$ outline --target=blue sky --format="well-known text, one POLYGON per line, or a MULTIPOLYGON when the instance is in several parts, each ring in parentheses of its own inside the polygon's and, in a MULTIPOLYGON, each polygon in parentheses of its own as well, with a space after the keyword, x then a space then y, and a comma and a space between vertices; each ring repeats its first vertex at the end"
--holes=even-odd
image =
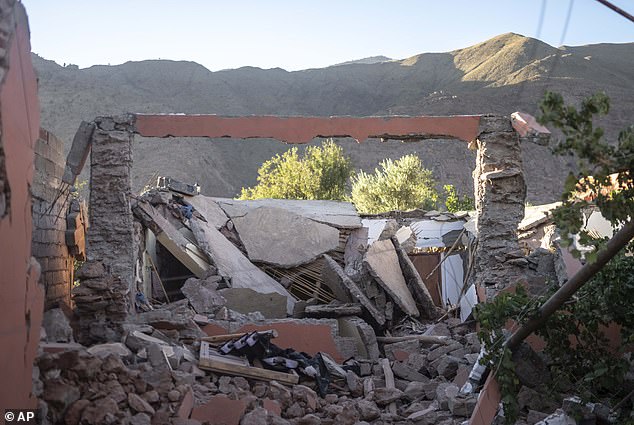
MULTIPOLYGON (((227 0, 222 2, 213 0, 23 0, 30 18, 32 50, 45 58, 86 67, 97 64, 119 64, 130 60, 159 59, 188 60, 197 62, 212 70, 252 66, 293 70, 322 67, 349 60, 379 55, 400 59, 420 53, 449 51, 478 43, 501 33, 512 32, 538 38, 554 46, 560 46, 570 0, 319 0, 227 0), (540 32, 538 21, 544 4, 544 17, 540 32)), ((562 42, 567 45, 580 45, 605 42, 614 43, 634 42, 634 24, 594 0, 574 0, 569 25, 562 42)), ((634 0, 613 0, 615 4, 634 15, 634 0)))

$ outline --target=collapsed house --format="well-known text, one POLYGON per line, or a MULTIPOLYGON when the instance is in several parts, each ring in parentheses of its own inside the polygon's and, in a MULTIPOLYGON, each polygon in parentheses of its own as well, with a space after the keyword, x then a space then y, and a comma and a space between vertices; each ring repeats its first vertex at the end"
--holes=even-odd
MULTIPOLYGON (((145 416, 219 423, 221 406, 232 404, 241 412, 230 423, 248 423, 249 415, 264 415, 266 421, 280 421, 264 405, 275 401, 284 420, 354 423, 359 420, 388 422, 408 420, 418 423, 462 423, 477 412, 477 394, 459 392, 479 356, 480 345, 468 319, 475 303, 507 287, 510 276, 523 274, 526 261, 517 239, 517 226, 523 215, 525 193, 518 137, 505 117, 289 118, 265 117, 230 118, 207 116, 129 114, 82 123, 74 139, 62 181, 71 186, 91 153, 90 228, 87 234, 86 261, 75 277, 81 282, 73 291, 75 334, 91 355, 107 359, 115 353, 130 368, 130 360, 142 361, 141 376, 159 396, 137 392, 148 405, 141 409, 133 395, 114 400, 112 415, 144 420, 145 416), (390 215, 360 217, 352 204, 338 202, 270 200, 242 201, 202 196, 198 187, 162 177, 157 187, 140 196, 132 195, 129 184, 134 134, 145 136, 272 137, 289 142, 302 142, 318 136, 417 140, 440 136, 463 139, 479 150, 476 172, 477 218, 474 229, 470 217, 436 212, 395 212, 390 215), (276 394, 271 401, 259 395, 255 404, 245 405, 241 399, 262 391, 262 379, 308 389, 330 401, 308 402, 280 395, 281 387, 267 387, 264 394, 276 394), (368 402, 368 411, 345 408, 346 403, 358 404, 362 399, 368 402)), ((59 403, 45 372, 43 379, 49 416, 58 420, 73 415, 88 423, 101 412, 94 403, 82 401, 84 388, 72 403, 59 403)), ((60 344, 50 335, 43 359, 60 357, 51 351, 67 350, 70 338, 60 344)), ((82 363, 81 347, 77 345, 73 360, 82 363)), ((40 371, 52 365, 41 359, 40 371)))
MULTIPOLYGON (((218 424, 297 424, 412 423, 421 424, 492 423, 500 401, 492 377, 473 391, 463 391, 482 351, 470 317, 472 308, 534 272, 539 277, 539 261, 526 254, 524 241, 543 238, 532 234, 518 241, 518 225, 524 217, 525 187, 520 156, 521 143, 544 141, 527 116, 397 117, 223 117, 200 115, 128 115, 97 118, 80 126, 64 165, 59 140, 39 127, 35 78, 29 59, 26 17, 19 2, 0 14, 9 31, 5 41, 12 62, 2 60, 2 143, 0 151, 2 270, 7 272, 7 296, 0 299, 6 331, 1 333, 4 344, 23 349, 2 351, 3 373, 16 387, 0 389, 1 400, 8 406, 38 408, 41 423, 218 424), (201 196, 196 187, 165 178, 158 187, 138 197, 131 192, 130 177, 134 136, 270 137, 291 143, 305 142, 317 136, 352 136, 361 142, 369 137, 399 140, 458 139, 478 151, 473 183, 476 197, 476 218, 437 212, 397 212, 382 216, 359 217, 351 204, 319 201, 240 201, 201 196), (69 192, 89 155, 91 162, 89 213, 69 192), (37 179, 30 197, 30 165, 35 162, 37 179), (40 336, 44 302, 47 307, 40 336), (75 260, 86 262, 75 271, 75 260)), ((536 423, 555 407, 527 401, 528 423, 536 423)), ((528 393, 539 383, 523 381, 528 393)), ((523 235, 536 227, 524 223, 523 235)))

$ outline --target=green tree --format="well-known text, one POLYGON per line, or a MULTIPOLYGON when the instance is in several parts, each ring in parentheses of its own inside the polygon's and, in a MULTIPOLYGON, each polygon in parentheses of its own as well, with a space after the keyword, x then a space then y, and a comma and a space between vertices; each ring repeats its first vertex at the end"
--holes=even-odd
POLYGON ((456 188, 452 185, 444 185, 443 189, 445 196, 445 206, 448 212, 470 211, 475 209, 475 203, 474 199, 468 196, 460 197, 457 193, 456 188))
POLYGON ((351 198, 357 209, 363 213, 377 213, 395 210, 409 210, 417 208, 430 209, 434 208, 438 200, 438 194, 435 188, 436 183, 431 172, 423 167, 419 158, 415 155, 406 155, 397 160, 387 159, 380 163, 380 168, 375 169, 375 174, 368 174, 361 171, 352 177, 352 189, 351 198))
MULTIPOLYGON (((604 93, 598 93, 584 99, 579 110, 572 106, 564 105, 563 97, 559 94, 547 92, 540 106, 543 115, 539 118, 541 124, 556 127, 563 133, 564 139, 554 147, 554 152, 561 155, 575 156, 577 160, 578 172, 569 174, 562 197, 563 204, 553 212, 554 219, 561 232, 564 244, 571 241, 570 235, 579 234, 582 245, 599 245, 601 241, 595 240, 586 232, 581 230, 583 226, 583 210, 592 205, 598 207, 602 215, 611 222, 614 226, 628 222, 634 217, 634 126, 630 126, 619 133, 616 143, 605 141, 603 128, 595 127, 593 121, 596 115, 604 115, 608 113, 610 104, 608 96, 604 93), (577 195, 583 193, 582 197, 577 195)), ((592 254, 588 259, 592 261, 592 254)))
POLYGON ((242 189, 239 199, 256 199, 265 198, 313 200, 317 199, 336 200, 344 200, 346 196, 346 185, 352 173, 352 167, 349 159, 345 156, 341 147, 329 140, 316 147, 308 146, 302 158, 299 154, 296 146, 281 155, 277 155, 264 163, 258 171, 257 186, 242 189))

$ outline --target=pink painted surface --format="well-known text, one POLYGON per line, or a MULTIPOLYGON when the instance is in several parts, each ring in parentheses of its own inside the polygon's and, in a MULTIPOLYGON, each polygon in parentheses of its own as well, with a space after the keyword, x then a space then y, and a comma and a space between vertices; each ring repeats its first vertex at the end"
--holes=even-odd
POLYGON ((328 354, 336 361, 342 363, 345 359, 338 350, 332 335, 332 330, 330 326, 321 324, 306 324, 289 321, 262 325, 246 324, 239 329, 236 333, 258 331, 262 331, 270 329, 274 329, 278 332, 278 336, 271 341, 281 349, 292 348, 299 352, 304 352, 312 356, 320 352, 324 352, 328 354))
POLYGON ((501 397, 498 384, 492 375, 489 375, 480 394, 475 408, 469 421, 469 425, 490 425, 495 417, 501 397))
POLYGON ((230 399, 225 395, 221 394, 213 397, 205 404, 194 408, 190 418, 212 425, 239 425, 241 419, 247 407, 247 401, 243 400, 234 400, 230 399))
POLYGON ((136 126, 138 134, 148 137, 205 137, 218 138, 222 137, 245 138, 271 138, 290 143, 307 143, 316 137, 352 137, 361 142, 371 137, 395 138, 419 138, 441 137, 458 139, 469 142, 477 138, 480 120, 479 116, 457 116, 437 117, 425 116, 403 117, 294 117, 260 116, 227 117, 212 115, 154 115, 136 114, 136 126))
POLYGON ((0 375, 4 383, 0 388, 0 404, 5 408, 35 408, 37 401, 31 393, 32 385, 32 366, 40 336, 40 329, 43 311, 44 292, 38 283, 39 265, 31 260, 31 242, 32 230, 30 185, 34 171, 34 148, 39 132, 39 109, 36 78, 31 62, 28 23, 22 3, 15 3, 17 27, 8 47, 10 67, 0 88, 0 111, 2 135, 2 144, 4 151, 8 184, 10 188, 10 210, 0 221, 0 347, 0 375))

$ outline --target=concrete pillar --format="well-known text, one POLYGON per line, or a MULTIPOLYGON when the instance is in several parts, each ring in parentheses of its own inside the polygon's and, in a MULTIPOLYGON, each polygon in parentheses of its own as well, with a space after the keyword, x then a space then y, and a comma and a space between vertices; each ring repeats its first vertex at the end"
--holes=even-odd
POLYGON ((497 116, 483 116, 480 125, 480 133, 476 141, 477 147, 476 167, 473 174, 476 209, 478 213, 477 225, 478 235, 478 243, 475 254, 475 281, 477 285, 484 288, 487 300, 493 298, 499 291, 521 279, 524 273, 524 267, 527 263, 518 242, 517 229, 519 222, 523 219, 526 195, 526 187, 522 166, 520 145, 518 136, 512 128, 510 118, 497 116))

